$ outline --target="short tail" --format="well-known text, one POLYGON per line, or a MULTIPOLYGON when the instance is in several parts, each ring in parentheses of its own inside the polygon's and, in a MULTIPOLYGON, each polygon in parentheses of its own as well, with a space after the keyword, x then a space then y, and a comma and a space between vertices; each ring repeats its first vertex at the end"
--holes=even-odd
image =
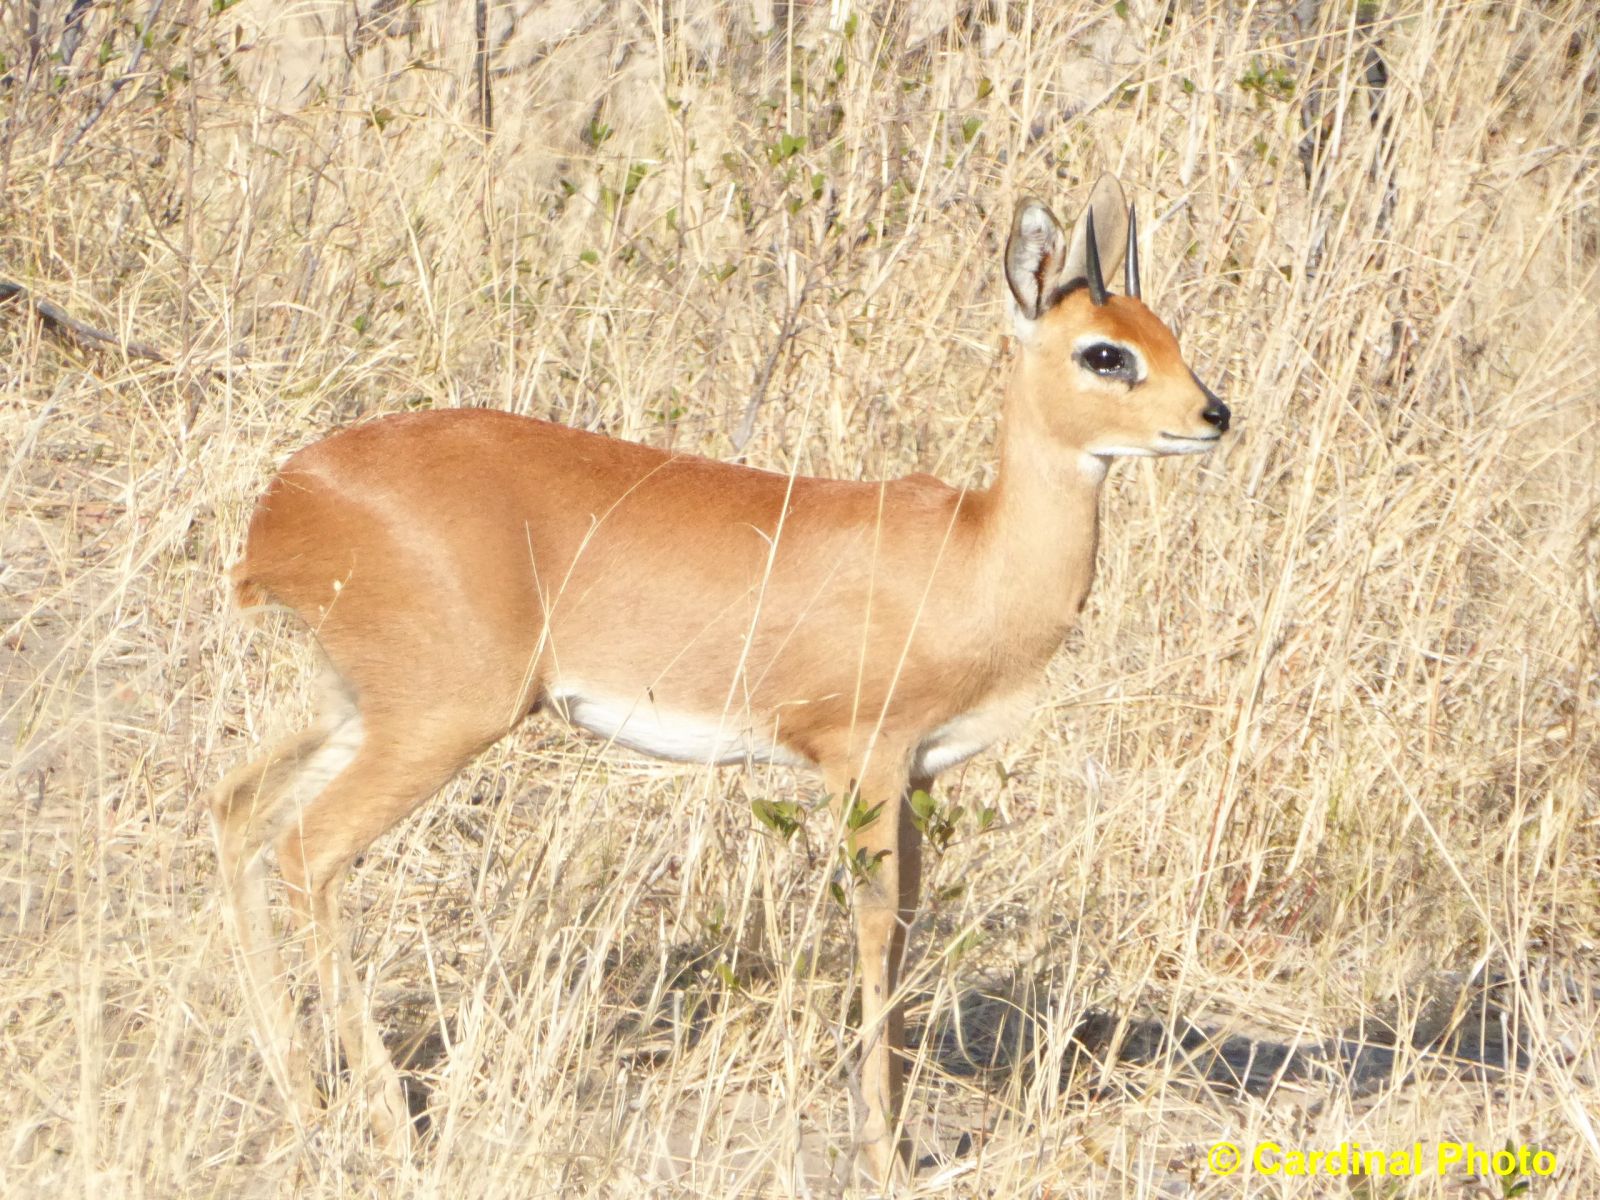
POLYGON ((265 586, 249 574, 247 561, 241 561, 233 566, 228 572, 235 604, 241 609, 248 609, 265 605, 271 602, 271 594, 265 586))

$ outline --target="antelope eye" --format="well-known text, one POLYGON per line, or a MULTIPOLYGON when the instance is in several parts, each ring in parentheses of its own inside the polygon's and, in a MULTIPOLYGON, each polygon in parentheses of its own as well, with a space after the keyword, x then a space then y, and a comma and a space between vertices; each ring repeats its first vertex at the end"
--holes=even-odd
POLYGON ((1106 343, 1098 343, 1087 347, 1082 352, 1082 360, 1092 371, 1102 375, 1113 375, 1123 373, 1127 366, 1126 357, 1121 349, 1106 343))

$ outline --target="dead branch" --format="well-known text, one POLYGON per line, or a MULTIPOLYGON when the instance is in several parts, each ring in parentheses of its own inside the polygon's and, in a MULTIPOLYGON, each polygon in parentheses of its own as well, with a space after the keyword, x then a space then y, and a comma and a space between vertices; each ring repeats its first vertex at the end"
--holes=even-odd
POLYGON ((166 363, 172 361, 167 355, 152 344, 134 339, 124 341, 112 334, 76 319, 55 303, 37 296, 21 285, 10 281, 0 280, 0 304, 18 297, 47 325, 77 341, 92 347, 110 346, 119 349, 130 357, 166 363))

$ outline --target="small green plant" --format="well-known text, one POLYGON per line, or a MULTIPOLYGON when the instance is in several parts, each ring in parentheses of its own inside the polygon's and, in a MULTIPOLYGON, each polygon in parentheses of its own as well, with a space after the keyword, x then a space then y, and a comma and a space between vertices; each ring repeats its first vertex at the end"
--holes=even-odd
MULTIPOLYGON (((762 824, 785 841, 789 841, 803 826, 805 815, 804 807, 794 801, 776 801, 759 798, 752 801, 751 808, 754 815, 762 824)), ((675 409, 675 415, 681 415, 683 409, 675 409)))
MULTIPOLYGON (((1510 1175, 1500 1178, 1500 1185, 1502 1196, 1509 1200, 1513 1197, 1521 1196, 1530 1190, 1530 1180, 1525 1177, 1518 1177, 1510 1175)), ((1503 1148, 1511 1159, 1515 1160, 1519 1157, 1517 1144, 1508 1138, 1503 1148)))
POLYGON ((624 183, 622 194, 624 199, 632 197, 649 172, 649 164, 642 162, 633 162, 629 167, 624 183))
POLYGON ((1237 84, 1243 91, 1254 96, 1259 107, 1264 107, 1271 101, 1287 101, 1293 97, 1295 90, 1295 81, 1291 72, 1284 66, 1266 66, 1257 58, 1245 73, 1238 78, 1237 84))
POLYGON ((869 826, 877 820, 884 806, 882 802, 869 807, 862 800, 859 795, 853 795, 844 813, 845 830, 853 834, 869 826))
MULTIPOLYGON (((958 825, 966 810, 960 806, 944 810, 932 795, 924 790, 915 790, 910 799, 913 823, 936 853, 943 853, 954 840, 958 831, 958 825)), ((999 816, 997 808, 985 805, 974 813, 978 833, 988 832, 999 816)))
POLYGON ((847 836, 839 848, 840 868, 829 882, 829 893, 841 908, 848 909, 848 898, 843 882, 847 877, 853 885, 858 885, 871 877, 878 865, 890 852, 886 849, 874 852, 862 846, 855 845, 855 835, 875 822, 882 812, 883 804, 867 806, 858 795, 853 795, 843 811, 843 821, 847 836))
POLYGON ((980 945, 982 940, 980 932, 975 928, 969 928, 948 945, 945 954, 946 960, 951 963, 956 962, 970 953, 980 945))
POLYGON ((804 136, 796 136, 786 132, 781 134, 778 142, 769 145, 766 151, 769 162, 774 166, 779 165, 791 158, 805 148, 806 140, 804 136))
POLYGON ((956 834, 956 825, 965 810, 958 806, 944 812, 935 798, 926 790, 918 789, 911 794, 910 803, 913 823, 937 854, 946 850, 956 834))
POLYGON ((871 878, 879 865, 891 852, 886 849, 871 851, 864 847, 850 847, 842 845, 839 850, 841 869, 830 882, 830 892, 841 907, 846 906, 846 897, 842 881, 842 877, 848 877, 853 886, 858 886, 871 878))

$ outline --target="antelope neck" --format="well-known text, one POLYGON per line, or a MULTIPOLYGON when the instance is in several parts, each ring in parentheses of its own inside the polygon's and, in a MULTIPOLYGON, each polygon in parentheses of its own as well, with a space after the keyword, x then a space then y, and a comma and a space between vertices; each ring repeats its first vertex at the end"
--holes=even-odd
POLYGON ((1038 424, 1025 419, 1019 396, 1011 395, 1001 424, 999 466, 993 487, 976 498, 973 506, 978 548, 988 578, 994 581, 1002 597, 1025 598, 1029 608, 1046 610, 1049 619, 1072 621, 1092 582, 1097 542, 1099 496, 1107 470, 1106 461, 1078 449, 1053 445, 1038 424))

